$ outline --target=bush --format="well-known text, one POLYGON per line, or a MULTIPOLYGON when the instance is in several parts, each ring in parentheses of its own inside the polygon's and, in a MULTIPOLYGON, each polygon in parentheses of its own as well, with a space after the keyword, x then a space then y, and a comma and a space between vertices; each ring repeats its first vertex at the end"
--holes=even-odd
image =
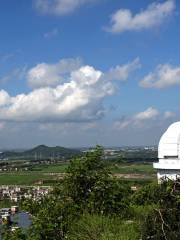
POLYGON ((143 240, 148 239, 153 239, 157 240, 161 239, 170 240, 179 240, 180 238, 180 183, 180 179, 175 180, 177 181, 171 181, 171 180, 163 182, 164 183, 160 186, 161 192, 161 193, 158 200, 158 207, 153 209, 148 215, 142 227, 142 230, 143 240))
POLYGON ((139 240, 140 238, 140 233, 138 229, 138 227, 135 222, 129 221, 122 221, 120 218, 116 217, 114 218, 105 216, 84 214, 79 221, 74 224, 70 230, 69 234, 66 239, 73 240, 133 240, 139 240))
POLYGON ((132 195, 132 203, 138 205, 147 205, 156 204, 158 203, 161 196, 161 195, 164 191, 161 186, 156 183, 152 183, 145 186, 136 192, 132 195))
POLYGON ((108 177, 108 178, 102 180, 95 183, 94 188, 93 188, 89 198, 89 202, 88 207, 89 207, 89 211, 93 213, 99 213, 107 215, 111 215, 124 216, 128 217, 129 202, 131 191, 129 187, 125 186, 116 179, 108 177))

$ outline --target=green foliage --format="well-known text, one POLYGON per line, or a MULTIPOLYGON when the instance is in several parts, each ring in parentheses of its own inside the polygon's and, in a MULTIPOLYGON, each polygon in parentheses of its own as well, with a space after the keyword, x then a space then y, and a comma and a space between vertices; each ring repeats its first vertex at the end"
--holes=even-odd
POLYGON ((24 199, 26 200, 22 200, 21 204, 21 208, 26 211, 31 213, 33 215, 37 214, 40 208, 41 207, 45 205, 41 203, 44 202, 44 199, 40 200, 42 201, 36 201, 32 199, 24 199))
POLYGON ((50 198, 52 199, 49 199, 46 205, 41 208, 40 209, 34 218, 32 228, 32 236, 37 236, 35 237, 39 240, 57 240, 64 239, 68 231, 69 227, 72 223, 74 219, 77 215, 77 211, 76 207, 71 200, 72 199, 65 198, 57 201, 55 198, 50 198))
POLYGON ((25 235, 27 234, 25 233, 20 229, 16 229, 18 230, 12 231, 14 232, 7 230, 6 231, 3 235, 3 240, 10 240, 8 239, 13 240, 27 240, 28 236, 29 235, 25 235))
POLYGON ((68 171, 68 175, 65 180, 65 190, 68 196, 69 196, 73 199, 74 203, 78 205, 82 209, 93 213, 110 214, 123 215, 127 212, 128 206, 128 199, 130 192, 130 188, 122 186, 117 180, 111 176, 103 160, 103 152, 101 147, 97 146, 95 150, 86 154, 82 159, 76 159, 71 162, 68 171))
POLYGON ((153 209, 148 215, 143 225, 142 229, 143 239, 153 239, 157 240, 161 239, 170 240, 179 240, 180 238, 180 183, 180 179, 179 179, 175 181, 168 180, 170 181, 164 181, 162 185, 160 186, 161 192, 158 202, 158 207, 153 209))
POLYGON ((10 208, 12 204, 11 200, 4 198, 4 199, 0 201, 0 209, 3 208, 10 208))
POLYGON ((161 186, 156 183, 152 183, 145 186, 138 191, 133 194, 132 199, 133 204, 142 205, 144 205, 157 204, 161 195, 162 193, 163 195, 163 190, 161 186))
POLYGON ((149 239, 153 239, 157 240, 161 239, 170 240, 179 240, 180 238, 180 230, 179 232, 180 226, 180 211, 177 210, 179 209, 168 209, 164 208, 162 209, 158 208, 160 209, 154 209, 147 217, 143 225, 142 232, 143 236, 143 240, 149 239))
POLYGON ((73 199, 73 200, 76 204, 86 206, 90 195, 97 182, 101 182, 103 180, 108 178, 109 177, 109 173, 105 166, 105 164, 103 160, 102 161, 102 156, 103 152, 101 147, 98 146, 95 150, 87 153, 83 158, 79 158, 72 160, 67 170, 67 177, 65 178, 64 185, 64 189, 67 195, 73 199))
POLYGON ((133 220, 139 224, 145 223, 144 222, 148 215, 156 206, 156 205, 151 204, 153 205, 131 205, 129 209, 130 215, 132 220, 133 220))
POLYGON ((91 193, 90 194, 89 201, 89 205, 88 203, 91 212, 105 214, 105 215, 109 214, 111 215, 128 216, 129 200, 130 194, 131 192, 129 187, 127 186, 122 185, 120 182, 115 179, 111 177, 109 177, 105 179, 101 179, 101 181, 97 181, 94 186, 91 193))
POLYGON ((70 197, 64 195, 60 186, 55 187, 53 192, 52 192, 47 196, 38 201, 30 200, 25 200, 22 204, 22 208, 30 212, 33 216, 33 223, 31 228, 30 235, 33 239, 40 240, 45 240, 43 239, 52 240, 59 240, 64 239, 68 231, 69 227, 78 216, 79 210, 70 197))
POLYGON ((72 240, 139 240, 140 238, 140 233, 138 229, 138 227, 136 223, 132 221, 122 221, 120 218, 116 217, 113 218, 108 216, 93 215, 85 214, 77 222, 73 224, 67 237, 67 239, 72 240))

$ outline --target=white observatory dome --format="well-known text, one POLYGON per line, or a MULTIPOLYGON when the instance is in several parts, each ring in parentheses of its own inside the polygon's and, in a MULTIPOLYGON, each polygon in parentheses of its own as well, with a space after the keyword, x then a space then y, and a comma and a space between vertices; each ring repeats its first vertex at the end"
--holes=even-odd
POLYGON ((166 131, 162 136, 159 143, 158 150, 158 154, 159 162, 153 164, 154 168, 158 170, 157 171, 158 181, 160 182, 163 177, 166 177, 174 180, 175 179, 180 176, 180 122, 176 122, 169 126, 169 127, 166 131))
POLYGON ((169 127, 166 131, 162 136, 159 143, 158 152, 158 158, 170 158, 168 157, 179 158, 180 160, 180 122, 176 122, 169 126, 169 127))

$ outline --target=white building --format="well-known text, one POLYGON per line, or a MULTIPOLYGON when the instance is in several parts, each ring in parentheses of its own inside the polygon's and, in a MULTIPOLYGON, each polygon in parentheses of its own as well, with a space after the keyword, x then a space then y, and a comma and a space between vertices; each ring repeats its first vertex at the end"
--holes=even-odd
POLYGON ((169 127, 166 131, 162 136, 159 143, 158 150, 158 155, 159 161, 158 163, 154 163, 153 166, 157 171, 158 182, 161 182, 162 177, 163 178, 168 178, 174 180, 180 177, 180 122, 176 122, 169 126, 169 127))

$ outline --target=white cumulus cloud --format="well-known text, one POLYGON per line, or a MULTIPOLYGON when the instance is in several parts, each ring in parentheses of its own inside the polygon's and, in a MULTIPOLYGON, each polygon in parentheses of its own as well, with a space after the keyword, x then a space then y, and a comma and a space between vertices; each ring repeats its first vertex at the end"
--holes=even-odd
POLYGON ((175 8, 175 1, 173 0, 168 0, 162 3, 153 3, 148 6, 146 10, 142 10, 142 11, 134 15, 133 14, 129 9, 120 9, 114 13, 111 17, 111 27, 107 28, 107 31, 109 31, 113 33, 121 33, 125 31, 137 31, 147 29, 158 26, 164 22, 164 20, 172 14, 175 8))
MULTIPOLYGON (((27 78, 30 85, 35 88, 35 89, 26 94, 19 94, 15 96, 10 96, 5 90, 1 90, 0 95, 0 121, 48 122, 61 121, 66 122, 89 121, 95 120, 100 118, 105 114, 106 110, 103 105, 104 98, 114 94, 116 89, 114 81, 107 80, 106 74, 99 70, 97 70, 93 67, 89 65, 77 67, 80 63, 79 60, 70 60, 64 59, 55 64, 39 64, 28 71, 27 78)), ((132 65, 135 71, 134 64, 129 63, 130 66, 132 65)), ((132 71, 129 67, 129 75, 132 71)), ((128 73, 126 78, 128 78, 128 73)))
POLYGON ((79 58, 75 58, 77 59, 64 59, 59 61, 58 63, 54 64, 41 63, 36 65, 36 66, 29 70, 27 74, 27 79, 29 84, 32 88, 36 88, 48 86, 54 86, 59 84, 64 79, 64 75, 69 73, 77 69, 82 65, 82 60, 79 58))
MULTIPOLYGON (((78 81, 86 81, 89 85, 91 82, 98 81, 96 80, 96 76, 92 75, 92 72, 90 68, 86 69, 86 79, 80 77, 82 75, 81 71, 77 72, 73 72, 73 71, 78 69, 82 66, 83 66, 82 60, 78 58, 74 59, 63 59, 61 60, 57 63, 53 64, 41 63, 30 69, 27 73, 27 78, 29 86, 33 88, 39 88, 51 86, 56 86, 62 83, 65 79, 70 73, 72 74, 74 79, 78 79, 78 81)), ((100 78, 104 79, 102 80, 108 82, 115 80, 123 81, 127 80, 130 74, 134 71, 140 67, 140 63, 139 58, 136 58, 135 60, 126 64, 122 65, 118 65, 114 68, 112 68, 106 72, 101 74, 100 78)), ((83 74, 84 76, 84 71, 83 74)), ((80 82, 78 83, 81 84, 80 82)))
POLYGON ((163 64, 165 65, 158 65, 155 70, 155 71, 150 73, 146 76, 140 81, 140 86, 146 88, 157 88, 162 89, 160 88, 165 88, 180 84, 180 67, 174 67, 168 64, 163 64))

